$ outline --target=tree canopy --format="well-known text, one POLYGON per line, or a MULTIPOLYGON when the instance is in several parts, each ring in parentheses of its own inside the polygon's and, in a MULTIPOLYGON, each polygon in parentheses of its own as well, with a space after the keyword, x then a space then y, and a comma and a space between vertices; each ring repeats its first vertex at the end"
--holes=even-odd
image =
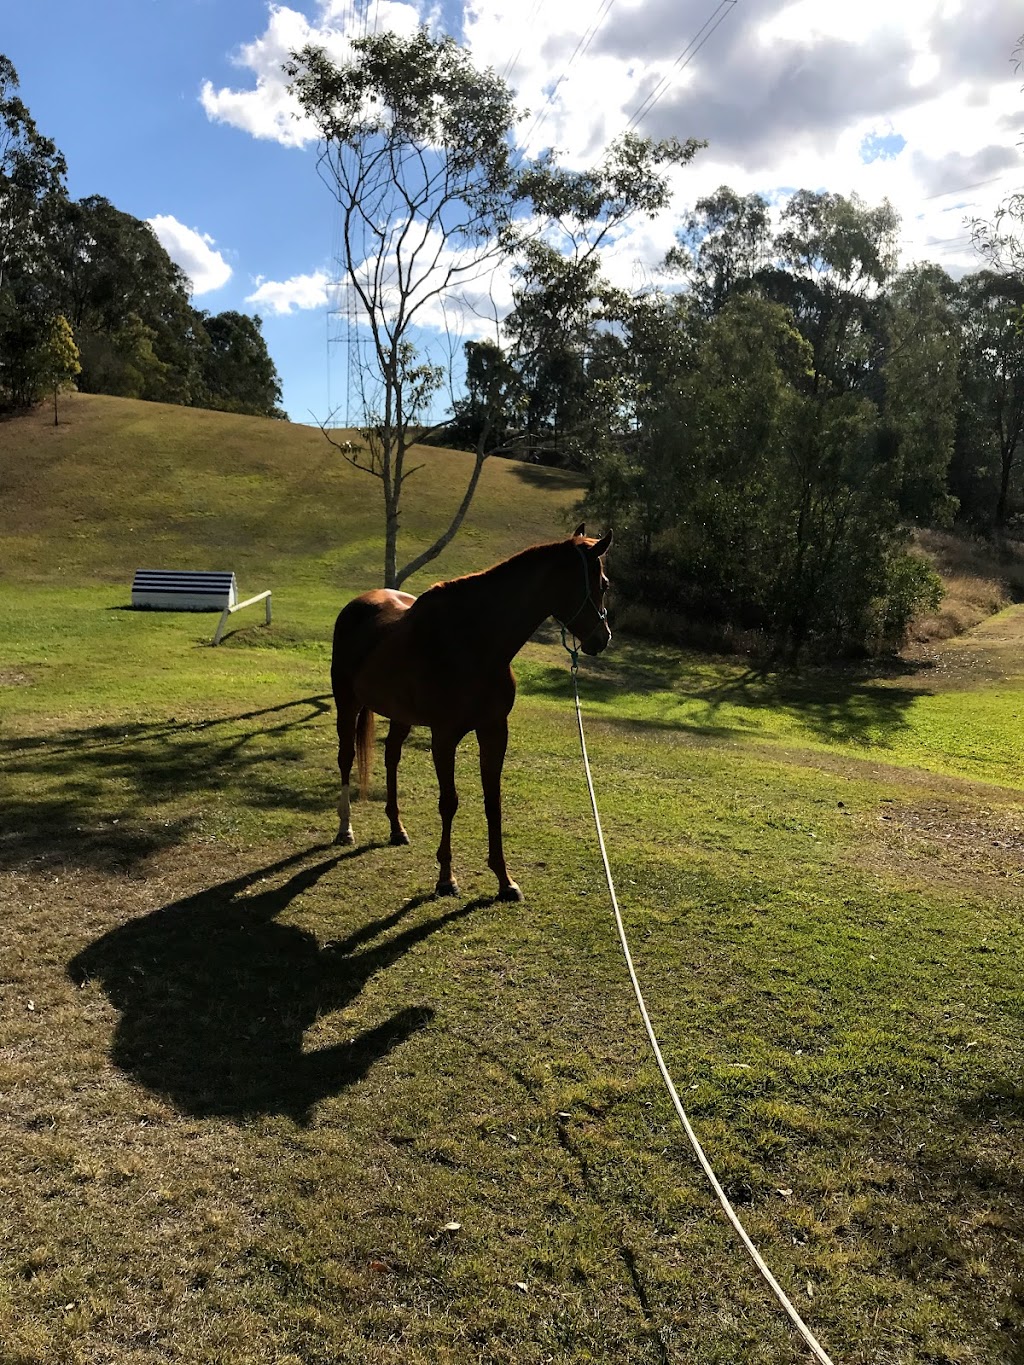
POLYGON ((319 131, 318 171, 340 207, 344 253, 340 263, 349 307, 369 336, 369 358, 360 371, 362 445, 342 447, 353 463, 380 479, 383 508, 385 586, 396 586, 442 551, 457 532, 475 493, 484 461, 513 434, 526 386, 536 391, 541 370, 554 375, 549 353, 595 293, 598 244, 633 212, 653 212, 667 201, 667 167, 687 161, 698 145, 625 136, 588 172, 567 172, 550 155, 531 163, 515 148, 516 111, 507 84, 492 71, 477 71, 464 47, 421 28, 409 37, 380 32, 352 40, 350 57, 337 65, 321 47, 306 47, 286 64, 293 92, 319 131), (490 315, 497 342, 502 331, 499 311, 489 297, 488 275, 500 266, 517 268, 515 321, 507 325, 501 365, 486 364, 486 352, 470 351, 469 391, 461 405, 451 390, 451 411, 443 421, 472 436, 476 458, 455 512, 430 545, 401 564, 398 549, 403 484, 415 471, 408 463, 409 446, 432 424, 431 402, 452 374, 460 317, 490 315), (426 321, 448 338, 448 364, 442 365, 422 344, 426 321))
POLYGON ((579 334, 568 340, 573 361, 553 352, 570 384, 557 426, 545 396, 549 372, 539 372, 530 397, 542 412, 549 443, 587 475, 589 511, 617 527, 617 579, 623 597, 658 615, 724 634, 747 631, 784 654, 886 649, 899 644, 915 612, 935 601, 936 580, 910 543, 912 527, 960 522, 972 532, 1010 533, 1024 520, 1024 356, 1017 319, 1024 304, 1019 278, 985 271, 957 282, 935 265, 896 270, 897 217, 888 204, 872 207, 853 197, 798 190, 772 231, 768 202, 721 187, 685 216, 669 259, 682 287, 590 311, 579 334))

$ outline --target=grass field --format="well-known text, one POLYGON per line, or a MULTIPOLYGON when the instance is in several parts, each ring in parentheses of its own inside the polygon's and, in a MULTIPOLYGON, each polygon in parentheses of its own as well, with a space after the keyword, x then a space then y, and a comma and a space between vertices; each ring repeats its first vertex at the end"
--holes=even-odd
MULTIPOLYGON (((455 853, 463 897, 435 901, 436 790, 425 735, 413 732, 401 773, 409 848, 387 847, 380 757, 370 803, 354 807, 355 848, 334 848, 334 735, 327 680, 331 621, 344 599, 377 580, 372 484, 334 462, 317 431, 151 405, 77 396, 56 432, 39 416, 0 427, 0 906, 4 930, 0 974, 0 1361, 5 1365, 334 1365, 584 1362, 796 1362, 809 1358, 719 1214, 671 1110, 639 1026, 613 929, 580 765, 565 654, 547 629, 522 652, 506 779, 506 849, 526 904, 493 902, 474 747, 460 751, 455 853), (208 647, 216 617, 124 611, 133 568, 235 568, 242 594, 274 589, 274 626, 244 612, 221 649, 208 647)), ((1024 1361, 1024 1126, 1022 953, 1024 614, 1016 607, 880 676, 828 669, 787 677, 620 638, 580 669, 588 740, 616 884, 648 1003, 684 1104, 748 1230, 835 1361, 865 1365, 1024 1361)), ((493 463, 463 536, 415 589, 565 531, 578 491, 568 479, 493 463)), ((407 511, 410 550, 456 499, 465 456, 433 451, 407 511)))

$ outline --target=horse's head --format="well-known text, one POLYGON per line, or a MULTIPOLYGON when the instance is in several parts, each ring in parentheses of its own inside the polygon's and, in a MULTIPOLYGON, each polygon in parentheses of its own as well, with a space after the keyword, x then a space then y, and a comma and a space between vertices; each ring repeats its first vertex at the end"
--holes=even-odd
POLYGON ((594 655, 605 649, 611 638, 604 601, 609 583, 604 571, 603 557, 612 545, 613 536, 610 530, 600 539, 588 538, 585 533, 585 525, 581 524, 567 543, 573 548, 565 557, 566 569, 560 580, 558 603, 554 615, 564 629, 579 639, 584 653, 594 655))

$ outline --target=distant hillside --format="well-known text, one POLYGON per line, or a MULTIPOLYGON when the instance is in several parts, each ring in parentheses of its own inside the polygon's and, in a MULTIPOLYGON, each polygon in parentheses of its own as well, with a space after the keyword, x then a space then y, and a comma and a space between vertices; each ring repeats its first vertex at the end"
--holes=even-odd
MULTIPOLYGON (((61 400, 59 427, 47 408, 0 423, 0 580, 83 583, 127 581, 136 567, 224 568, 238 571, 240 590, 308 581, 356 592, 381 583, 382 549, 380 483, 346 464, 317 429, 265 419, 106 396, 74 394, 61 400)), ((456 540, 409 588, 417 592, 430 583, 483 567, 529 544, 566 533, 582 487, 577 477, 493 458, 485 467, 474 504, 456 540)), ((446 524, 464 489, 472 458, 464 452, 422 448, 414 452, 422 469, 406 486, 401 553, 409 558, 446 524)))

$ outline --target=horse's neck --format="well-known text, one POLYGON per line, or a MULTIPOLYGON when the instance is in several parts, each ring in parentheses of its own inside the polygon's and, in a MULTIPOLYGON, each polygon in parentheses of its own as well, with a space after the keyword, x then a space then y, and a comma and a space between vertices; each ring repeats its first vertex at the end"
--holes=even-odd
POLYGON ((509 662, 551 612, 550 592, 551 562, 547 547, 539 547, 522 553, 462 582, 473 585, 474 606, 473 627, 481 648, 509 662))

